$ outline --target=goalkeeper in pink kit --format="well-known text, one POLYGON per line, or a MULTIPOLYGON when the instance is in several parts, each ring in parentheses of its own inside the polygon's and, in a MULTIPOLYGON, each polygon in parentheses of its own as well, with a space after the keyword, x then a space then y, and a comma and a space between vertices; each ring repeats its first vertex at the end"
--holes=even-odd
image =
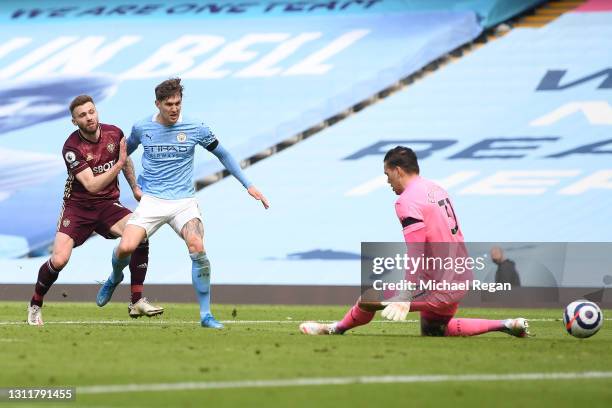
MULTIPOLYGON (((420 177, 416 154, 409 148, 398 146, 388 151, 384 159, 384 171, 393 190, 399 197, 395 204, 396 213, 403 228, 403 234, 410 254, 415 248, 436 247, 443 243, 447 248, 465 248, 463 244, 464 240, 456 215, 447 192, 435 183, 420 177)), ((420 312, 421 334, 427 336, 472 336, 490 332, 502 332, 518 337, 527 337, 529 333, 527 320, 522 318, 498 320, 455 318, 459 300, 465 293, 449 291, 432 291, 428 293, 424 291, 412 297, 412 301, 395 298, 374 302, 360 298, 340 321, 329 324, 310 322, 302 323, 299 328, 302 333, 311 335, 342 334, 348 330, 369 323, 373 318, 377 310, 382 310, 382 316, 390 320, 403 321, 409 312, 420 312)))

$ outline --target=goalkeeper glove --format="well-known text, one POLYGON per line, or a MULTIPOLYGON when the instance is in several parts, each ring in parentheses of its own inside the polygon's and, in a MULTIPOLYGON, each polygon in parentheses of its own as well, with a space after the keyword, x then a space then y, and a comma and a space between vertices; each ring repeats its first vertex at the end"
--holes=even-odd
POLYGON ((382 316, 388 320, 399 321, 405 321, 408 314, 410 310, 410 302, 394 302, 382 302, 382 306, 386 306, 382 312, 382 316))

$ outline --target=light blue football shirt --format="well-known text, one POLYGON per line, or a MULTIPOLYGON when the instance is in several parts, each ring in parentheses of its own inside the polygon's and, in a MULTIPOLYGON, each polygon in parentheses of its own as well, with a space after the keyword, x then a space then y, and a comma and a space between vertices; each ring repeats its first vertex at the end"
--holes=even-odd
POLYGON ((142 160, 142 171, 138 178, 138 184, 144 193, 163 199, 176 199, 189 198, 195 195, 193 180, 194 158, 195 149, 197 145, 207 148, 217 146, 216 139, 210 128, 200 121, 192 120, 181 115, 176 123, 170 126, 164 126, 155 120, 157 114, 135 123, 127 140, 128 154, 131 154, 141 143, 144 149, 142 160))

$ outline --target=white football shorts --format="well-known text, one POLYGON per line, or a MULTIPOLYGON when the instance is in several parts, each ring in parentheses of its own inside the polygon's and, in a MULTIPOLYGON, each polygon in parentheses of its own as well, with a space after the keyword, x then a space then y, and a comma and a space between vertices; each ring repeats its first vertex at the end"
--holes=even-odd
POLYGON ((143 195, 136 209, 133 213, 127 224, 137 225, 145 229, 146 233, 149 238, 164 224, 169 224, 180 237, 181 235, 181 230, 186 223, 195 218, 202 220, 201 214, 197 200, 194 198, 189 198, 170 200, 162 199, 148 195, 143 195))

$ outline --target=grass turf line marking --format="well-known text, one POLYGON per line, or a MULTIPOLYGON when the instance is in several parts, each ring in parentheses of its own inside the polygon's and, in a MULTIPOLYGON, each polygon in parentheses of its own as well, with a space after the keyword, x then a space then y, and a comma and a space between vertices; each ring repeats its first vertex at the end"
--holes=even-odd
POLYGON ((328 385, 371 384, 396 383, 424 383, 514 381, 555 380, 600 379, 612 379, 612 371, 599 372, 593 371, 591 372, 523 373, 509 374, 478 374, 456 375, 412 375, 337 377, 300 378, 281 380, 258 380, 211 382, 192 382, 145 384, 103 385, 77 387, 76 394, 93 394, 169 391, 216 389, 229 389, 252 388, 317 386, 328 385))
MULTIPOLYGON (((171 325, 194 324, 199 324, 200 320, 186 321, 166 321, 161 318, 153 318, 149 320, 142 322, 131 320, 118 320, 64 321, 47 321, 44 325, 85 325, 89 324, 98 325, 145 325, 149 324, 154 325, 171 325)), ((303 320, 226 320, 220 321, 224 324, 298 324, 303 322, 303 320)), ((414 323, 420 323, 419 319, 412 319, 399 322, 384 320, 373 320, 368 324, 391 324, 414 323)), ((562 317, 558 318, 540 318, 526 319, 531 322, 555 322, 562 321, 562 317)), ((25 321, 0 321, 0 325, 22 325, 26 323, 25 321)), ((316 320, 322 323, 332 323, 338 320, 316 320)), ((605 318, 604 321, 612 321, 612 318, 605 318)))

